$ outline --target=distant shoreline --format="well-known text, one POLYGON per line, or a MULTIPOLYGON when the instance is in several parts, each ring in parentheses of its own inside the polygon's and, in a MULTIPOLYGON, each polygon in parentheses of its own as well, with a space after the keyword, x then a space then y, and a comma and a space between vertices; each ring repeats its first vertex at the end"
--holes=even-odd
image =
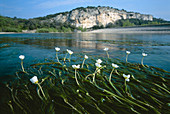
MULTIPOLYGON (((84 32, 77 32, 80 33, 118 33, 122 34, 124 33, 128 34, 126 33, 133 34, 131 33, 142 34, 146 33, 155 34, 153 33, 158 34, 170 34, 170 27, 129 27, 125 28, 110 28, 100 29, 84 32)), ((24 34, 29 33, 36 33, 34 32, 0 32, 0 34, 17 34, 26 33, 24 34)), ((52 32, 52 33, 56 33, 55 32, 52 32)), ((57 33, 58 33, 60 32, 56 32, 57 33)))
POLYGON ((158 34, 168 33, 169 35, 170 31, 170 27, 128 27, 130 28, 126 27, 128 28, 108 28, 95 30, 87 32, 88 33, 160 33, 158 34))
POLYGON ((0 34, 17 34, 17 32, 0 32, 0 34))

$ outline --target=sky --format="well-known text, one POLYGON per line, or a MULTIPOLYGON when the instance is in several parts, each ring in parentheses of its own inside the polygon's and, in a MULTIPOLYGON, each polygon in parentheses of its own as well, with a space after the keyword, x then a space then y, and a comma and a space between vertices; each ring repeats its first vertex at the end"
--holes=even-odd
POLYGON ((0 0, 0 15, 4 16, 22 18, 28 19, 31 18, 40 17, 61 12, 69 11, 78 7, 96 6, 109 6, 114 8, 123 9, 127 10, 128 11, 138 12, 144 14, 150 14, 157 18, 161 18, 170 21, 170 0, 0 0))

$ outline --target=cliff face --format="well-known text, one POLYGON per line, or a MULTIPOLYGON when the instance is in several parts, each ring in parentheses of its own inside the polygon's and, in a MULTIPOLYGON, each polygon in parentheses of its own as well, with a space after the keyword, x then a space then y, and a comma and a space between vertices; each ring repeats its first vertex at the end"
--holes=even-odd
POLYGON ((89 7, 85 8, 78 8, 71 11, 70 12, 56 15, 57 16, 50 19, 44 21, 53 22, 60 22, 62 23, 67 22, 71 24, 76 26, 77 27, 90 28, 96 25, 100 25, 99 26, 103 25, 104 27, 108 24, 110 23, 114 23, 118 20, 123 19, 139 19, 152 21, 153 20, 153 16, 151 15, 140 14, 140 13, 127 12, 123 10, 120 10, 108 7, 89 7))

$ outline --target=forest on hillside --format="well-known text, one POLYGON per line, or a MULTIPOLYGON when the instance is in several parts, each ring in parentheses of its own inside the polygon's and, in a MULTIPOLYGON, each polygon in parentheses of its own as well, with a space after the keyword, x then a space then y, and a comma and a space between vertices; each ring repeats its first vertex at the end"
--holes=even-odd
MULTIPOLYGON (((2 16, 0 16, 0 32, 22 32, 22 30, 36 30, 36 31, 41 33, 41 32, 45 33, 52 32, 72 32, 76 30, 85 31, 88 29, 80 27, 76 27, 72 25, 69 23, 61 23, 57 22, 53 23, 46 21, 48 22, 43 22, 40 20, 46 20, 57 15, 58 14, 53 14, 55 15, 48 15, 44 17, 35 18, 31 19, 23 19, 15 17, 14 18, 2 16)), ((148 21, 136 19, 125 19, 119 20, 114 23, 109 23, 106 27, 102 26, 94 26, 88 30, 105 28, 123 27, 141 26, 161 25, 164 24, 170 24, 170 21, 166 21, 162 19, 160 19, 154 18, 153 21, 148 21)), ((64 13, 66 13, 65 11, 64 13)))

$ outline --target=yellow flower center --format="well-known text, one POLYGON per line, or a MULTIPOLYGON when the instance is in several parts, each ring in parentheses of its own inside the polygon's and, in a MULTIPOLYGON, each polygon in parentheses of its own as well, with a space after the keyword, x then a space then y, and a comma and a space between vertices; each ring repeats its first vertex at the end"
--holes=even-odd
POLYGON ((129 78, 125 77, 123 78, 127 79, 129 78))
POLYGON ((39 82, 37 81, 34 83, 37 84, 39 82))

